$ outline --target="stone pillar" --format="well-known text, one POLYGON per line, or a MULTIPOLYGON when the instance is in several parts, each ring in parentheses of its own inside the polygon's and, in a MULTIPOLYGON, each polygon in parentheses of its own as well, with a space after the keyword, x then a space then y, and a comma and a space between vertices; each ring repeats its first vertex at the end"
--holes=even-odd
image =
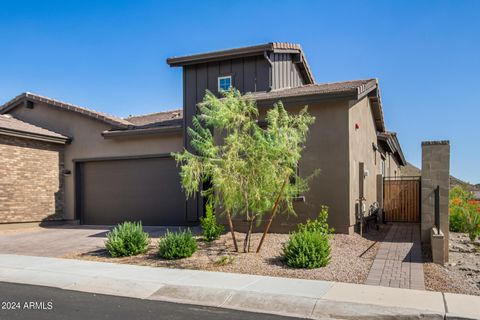
POLYGON ((445 263, 448 261, 449 217, 449 210, 448 206, 450 177, 450 146, 449 141, 426 141, 422 143, 422 165, 421 188, 421 240, 425 243, 431 243, 431 236, 432 228, 435 227, 435 191, 438 186, 439 190, 438 194, 439 198, 437 203, 439 212, 438 221, 439 228, 444 237, 443 246, 445 263))

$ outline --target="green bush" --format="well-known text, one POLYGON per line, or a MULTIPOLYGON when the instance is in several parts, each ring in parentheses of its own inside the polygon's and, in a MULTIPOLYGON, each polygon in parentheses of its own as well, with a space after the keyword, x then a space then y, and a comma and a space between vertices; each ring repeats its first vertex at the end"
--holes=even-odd
POLYGON ((466 209, 465 230, 468 234, 471 241, 473 242, 476 238, 480 236, 480 205, 479 205, 475 202, 471 202, 467 204, 466 209))
POLYGON ((165 236, 159 240, 159 248, 158 253, 160 257, 171 260, 175 259, 179 259, 189 257, 197 250, 197 243, 190 230, 189 229, 179 232, 173 233, 167 230, 167 232, 165 236))
POLYGON ((202 230, 202 236, 205 241, 210 242, 219 238, 220 234, 224 231, 224 227, 216 222, 216 217, 213 211, 213 205, 207 203, 206 208, 206 213, 205 217, 201 217, 200 222, 202 230))
POLYGON ((326 266, 330 260, 330 246, 329 242, 330 236, 326 234, 305 230, 298 231, 291 234, 288 242, 283 247, 283 257, 287 265, 294 268, 303 268, 312 269, 326 266))
POLYGON ((449 225, 450 231, 457 232, 466 232, 465 223, 465 218, 463 212, 460 210, 450 211, 449 221, 450 220, 449 225))
POLYGON ((456 186, 450 190, 449 198, 449 207, 450 215, 449 219, 450 225, 450 231, 468 233, 470 240, 473 241, 480 235, 480 204, 473 199, 472 193, 459 186, 456 186))
POLYGON ((330 228, 327 223, 328 217, 328 206, 322 206, 320 212, 318 216, 315 220, 312 220, 308 219, 305 224, 300 223, 298 226, 298 231, 303 231, 318 232, 322 234, 330 234, 334 233, 334 228, 330 228))
POLYGON ((144 253, 147 251, 149 243, 149 237, 148 233, 143 232, 143 230, 141 222, 129 222, 127 221, 116 226, 111 232, 107 233, 107 240, 105 244, 106 249, 112 257, 119 257, 130 256, 144 253))
POLYGON ((298 268, 307 268, 309 269, 323 267, 329 263, 330 259, 330 245, 329 241, 334 229, 329 227, 327 222, 328 218, 328 206, 322 206, 318 217, 314 220, 309 219, 303 224, 299 224, 296 232, 291 233, 288 242, 285 243, 283 247, 283 257, 286 264, 291 267, 298 268))

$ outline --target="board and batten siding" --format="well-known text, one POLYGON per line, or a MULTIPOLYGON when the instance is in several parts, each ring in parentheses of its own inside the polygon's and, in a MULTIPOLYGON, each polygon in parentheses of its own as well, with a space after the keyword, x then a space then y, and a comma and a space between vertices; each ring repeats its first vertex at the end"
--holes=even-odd
MULTIPOLYGON (((196 105, 203 100, 205 94, 207 89, 218 96, 218 77, 225 76, 232 76, 232 85, 242 93, 260 91, 266 91, 270 89, 270 63, 262 56, 253 56, 191 65, 183 66, 183 86, 184 108, 184 128, 192 127, 192 119, 197 110, 196 105)), ((203 213, 203 202, 200 196, 187 201, 187 220, 190 222, 196 222, 203 213)), ((184 134, 184 142, 187 149, 191 150, 188 135, 184 134)))
POLYGON ((289 53, 270 53, 270 59, 272 63, 272 90, 280 89, 285 88, 302 86, 304 82, 298 67, 292 60, 292 55, 289 53))

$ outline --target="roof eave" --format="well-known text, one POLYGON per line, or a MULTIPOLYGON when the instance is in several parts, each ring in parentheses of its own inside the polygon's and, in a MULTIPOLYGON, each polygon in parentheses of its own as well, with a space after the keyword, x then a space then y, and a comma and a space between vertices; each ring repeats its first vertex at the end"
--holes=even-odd
POLYGON ((53 99, 43 97, 27 92, 21 94, 17 96, 0 107, 0 114, 5 114, 26 102, 24 101, 31 101, 35 103, 44 103, 59 109, 69 111, 76 112, 81 115, 91 118, 110 125, 115 128, 122 129, 126 129, 132 127, 129 124, 115 121, 87 109, 57 101, 53 99), (78 111, 82 109, 82 112, 78 111))
POLYGON ((404 155, 396 134, 397 133, 391 132, 380 132, 378 133, 377 134, 377 139, 384 142, 387 146, 389 148, 389 152, 394 156, 399 164, 399 165, 403 166, 407 165, 407 162, 404 155))
POLYGON ((274 51, 273 44, 269 43, 255 46, 239 48, 217 51, 177 57, 168 58, 166 61, 171 67, 183 66, 186 65, 203 63, 209 61, 222 60, 226 58, 232 59, 230 58, 241 57, 251 55, 263 54, 264 51, 274 51))
POLYGON ((251 96, 256 100, 257 105, 260 107, 271 106, 278 101, 282 101, 282 103, 293 105, 297 105, 321 102, 328 100, 335 100, 354 99, 358 98, 355 91, 342 91, 344 92, 330 93, 310 93, 292 96, 287 96, 265 97, 267 98, 251 96))
POLYGON ((295 46, 279 47, 274 43, 268 43, 255 46, 245 47, 211 52, 177 57, 167 58, 166 62, 172 67, 178 67, 209 62, 213 62, 228 59, 232 59, 259 55, 263 55, 267 52, 284 53, 300 54, 301 58, 299 63, 302 65, 303 70, 302 74, 307 84, 314 84, 315 82, 313 75, 306 58, 300 46, 295 46))
POLYGON ((106 139, 125 138, 142 136, 147 135, 170 134, 176 134, 182 132, 183 126, 181 125, 173 125, 171 126, 163 126, 150 128, 140 129, 118 130, 106 131, 102 132, 102 136, 106 139))
POLYGON ((68 137, 57 137, 45 135, 26 132, 23 131, 10 129, 0 128, 0 135, 4 135, 35 140, 53 143, 62 144, 67 144, 71 143, 72 139, 68 137))

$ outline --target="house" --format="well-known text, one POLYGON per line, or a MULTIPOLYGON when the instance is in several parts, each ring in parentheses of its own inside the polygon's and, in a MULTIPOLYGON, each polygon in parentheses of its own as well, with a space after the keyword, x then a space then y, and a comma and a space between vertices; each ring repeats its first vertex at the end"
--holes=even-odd
MULTIPOLYGON (((196 104, 201 101, 207 89, 218 95, 220 91, 233 86, 242 92, 252 94, 263 112, 280 99, 290 112, 297 112, 307 104, 316 121, 311 128, 305 151, 299 166, 300 175, 307 175, 317 168, 321 170, 320 175, 312 181, 310 191, 300 196, 294 206, 299 216, 282 217, 276 220, 271 229, 276 232, 288 232, 300 221, 315 217, 323 204, 330 206, 330 223, 338 232, 351 233, 356 222, 355 216, 359 198, 363 197, 367 208, 373 203, 381 200, 382 176, 399 175, 406 162, 396 135, 386 130, 378 81, 373 79, 317 84, 300 45, 287 43, 269 43, 260 45, 166 59, 170 66, 183 68, 183 109, 131 117, 123 119, 71 104, 29 93, 21 94, 0 107, 0 151, 1 170, 0 187, 0 223, 57 219, 78 221, 83 224, 103 225, 114 224, 126 220, 141 220, 144 225, 196 225, 203 214, 204 204, 201 197, 186 200, 179 183, 178 168, 169 153, 189 148, 188 137, 185 133, 196 111, 196 104)), ((241 227, 243 221, 239 218, 234 222, 241 227)))

